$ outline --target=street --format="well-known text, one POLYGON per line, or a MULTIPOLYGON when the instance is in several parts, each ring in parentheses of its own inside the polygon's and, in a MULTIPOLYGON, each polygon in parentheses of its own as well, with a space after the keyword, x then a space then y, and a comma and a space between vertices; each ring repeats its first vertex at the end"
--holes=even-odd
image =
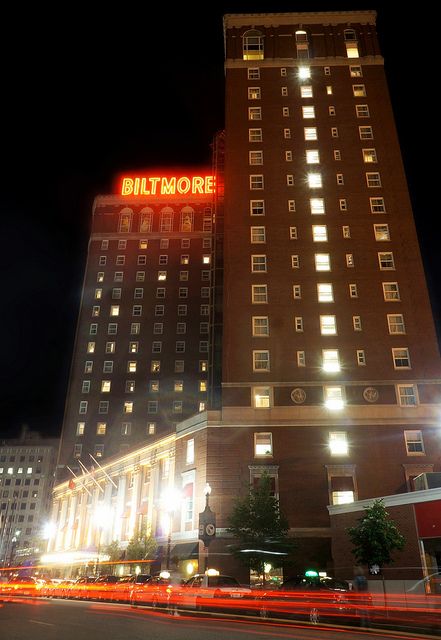
POLYGON ((82 640, 100 639, 111 640, 206 640, 271 640, 285 638, 304 640, 311 638, 318 640, 337 640, 343 636, 346 640, 365 640, 369 638, 377 640, 393 639, 432 638, 436 636, 407 634, 398 632, 389 632, 385 633, 373 630, 326 628, 316 625, 311 628, 293 624, 277 624, 220 618, 216 615, 199 617, 185 614, 174 616, 144 608, 134 609, 126 605, 71 601, 22 598, 17 597, 0 601, 0 635, 3 640, 82 640))

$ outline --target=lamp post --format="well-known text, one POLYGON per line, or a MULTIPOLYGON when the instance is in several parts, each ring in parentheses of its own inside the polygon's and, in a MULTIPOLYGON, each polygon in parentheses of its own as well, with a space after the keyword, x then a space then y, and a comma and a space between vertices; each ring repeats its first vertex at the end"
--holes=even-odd
POLYGON ((208 567, 208 547, 216 534, 216 523, 215 514, 211 509, 209 505, 209 499, 212 490, 208 481, 205 485, 203 492, 205 496, 205 508, 203 512, 199 514, 199 539, 203 540, 204 548, 204 571, 207 571, 208 567))
POLYGON ((98 574, 98 570, 100 558, 101 546, 101 541, 103 530, 109 526, 109 519, 111 516, 111 510, 108 506, 100 505, 96 508, 93 517, 98 532, 97 549, 97 555, 94 574, 98 574))

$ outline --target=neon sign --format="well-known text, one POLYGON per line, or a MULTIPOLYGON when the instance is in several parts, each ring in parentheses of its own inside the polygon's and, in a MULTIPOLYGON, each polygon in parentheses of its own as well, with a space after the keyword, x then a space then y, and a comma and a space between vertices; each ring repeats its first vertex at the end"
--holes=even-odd
POLYGON ((161 195, 202 195, 213 194, 215 191, 215 176, 210 175, 208 176, 179 176, 168 177, 156 176, 145 176, 123 177, 121 183, 121 196, 128 196, 161 195))

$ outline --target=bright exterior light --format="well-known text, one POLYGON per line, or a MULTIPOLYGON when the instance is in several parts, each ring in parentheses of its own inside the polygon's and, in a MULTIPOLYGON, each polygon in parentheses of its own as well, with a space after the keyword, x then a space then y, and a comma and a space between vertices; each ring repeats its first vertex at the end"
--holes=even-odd
POLYGON ((56 527, 55 523, 51 522, 44 523, 42 535, 43 539, 50 539, 55 535, 56 531, 56 527))
POLYGON ((187 574, 187 575, 191 575, 194 571, 194 567, 192 563, 190 562, 188 562, 185 569, 187 574))
POLYGON ((314 570, 309 570, 305 571, 305 577, 318 577, 318 572, 314 570))
POLYGON ((110 507, 103 505, 99 505, 95 510, 93 514, 93 520, 97 528, 103 529, 111 526, 111 522, 112 510, 110 507))
POLYGON ((348 444, 346 434, 346 432, 331 432, 329 440, 329 447, 332 455, 348 455, 348 444))
POLYGON ((203 491, 205 496, 209 496, 211 493, 212 489, 209 483, 207 482, 205 485, 204 489, 203 491))
POLYGON ((168 571, 161 571, 159 575, 160 578, 167 580, 170 578, 170 572, 168 571))
POLYGON ((265 563, 264 566, 264 571, 267 575, 272 569, 272 565, 269 563, 265 563))
POLYGON ((298 73, 298 77, 303 80, 303 79, 307 79, 311 77, 310 67, 299 67, 298 73))
POLYGON ((139 565, 138 564, 135 568, 135 574, 138 575, 141 573, 141 569, 139 565))
POLYGON ((170 514, 174 512, 179 506, 182 500, 182 495, 178 490, 173 487, 169 487, 162 493, 161 500, 162 507, 166 512, 170 514))
POLYGON ((324 371, 327 372, 339 372, 340 370, 340 365, 337 363, 324 363, 323 368, 324 371))
POLYGON ((219 575, 219 571, 215 569, 211 568, 212 569, 207 569, 205 573, 208 576, 217 576, 219 575))

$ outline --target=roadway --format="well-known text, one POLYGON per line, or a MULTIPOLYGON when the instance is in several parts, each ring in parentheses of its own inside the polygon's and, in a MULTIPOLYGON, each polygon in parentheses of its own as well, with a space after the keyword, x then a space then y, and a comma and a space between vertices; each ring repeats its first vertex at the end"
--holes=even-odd
POLYGON ((194 615, 182 612, 179 616, 142 607, 135 609, 123 604, 57 600, 19 597, 9 598, 4 597, 0 602, 0 638, 6 640, 213 640, 310 640, 414 640, 418 638, 433 638, 437 636, 392 631, 386 632, 378 630, 330 627, 319 625, 300 625, 293 623, 277 623, 230 618, 213 614, 194 615))

